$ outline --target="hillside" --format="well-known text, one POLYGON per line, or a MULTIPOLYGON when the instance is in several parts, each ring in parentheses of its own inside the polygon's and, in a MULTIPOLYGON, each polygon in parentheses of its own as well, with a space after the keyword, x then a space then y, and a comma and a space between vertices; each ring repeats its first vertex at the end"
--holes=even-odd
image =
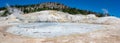
POLYGON ((20 16, 16 16, 16 12, 12 14, 5 17, 0 17, 0 43, 120 43, 120 18, 115 17, 111 16, 103 17, 97 17, 94 15, 93 14, 85 15, 77 14, 79 15, 73 15, 59 11, 53 10, 43 10, 45 11, 40 11, 32 13, 22 14, 18 15, 20 16))
MULTIPOLYGON (((44 10, 54 10, 66 12, 72 14, 81 14, 85 15, 90 14, 94 14, 99 17, 102 17, 106 15, 106 14, 101 13, 97 12, 95 12, 87 10, 83 10, 69 7, 59 3, 53 2, 48 2, 44 3, 37 4, 29 5, 16 5, 11 7, 16 7, 17 8, 25 13, 30 13, 44 10)), ((4 7, 5 8, 0 8, 0 10, 5 10, 5 11, 2 16, 6 16, 6 14, 9 14, 7 9, 4 7)), ((107 15, 109 15, 108 13, 107 15)))

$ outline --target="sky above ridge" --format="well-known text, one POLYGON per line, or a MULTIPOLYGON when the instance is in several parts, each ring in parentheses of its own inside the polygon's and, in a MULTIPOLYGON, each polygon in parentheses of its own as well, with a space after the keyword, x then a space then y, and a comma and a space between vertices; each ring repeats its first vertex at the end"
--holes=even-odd
POLYGON ((102 9, 107 9, 110 15, 118 17, 120 17, 120 0, 0 0, 0 7, 5 7, 7 3, 10 5, 23 5, 34 4, 46 2, 57 2, 67 5, 67 6, 76 8, 81 9, 89 10, 97 12, 103 12, 102 9))

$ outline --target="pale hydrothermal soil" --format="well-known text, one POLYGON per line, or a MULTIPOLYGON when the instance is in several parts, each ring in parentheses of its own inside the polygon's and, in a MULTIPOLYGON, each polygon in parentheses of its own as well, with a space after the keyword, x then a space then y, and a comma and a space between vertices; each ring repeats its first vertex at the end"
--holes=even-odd
POLYGON ((38 38, 49 38, 47 37, 51 38, 49 37, 55 37, 67 35, 74 34, 82 34, 94 31, 98 30, 105 29, 105 26, 93 24, 85 24, 79 23, 81 24, 75 23, 31 23, 27 24, 21 24, 11 27, 7 30, 7 32, 12 33, 18 35, 31 37, 38 38))
POLYGON ((120 18, 115 17, 111 16, 103 17, 96 17, 95 14, 91 14, 85 15, 80 14, 74 15, 66 13, 60 11, 50 10, 46 10, 38 12, 31 13, 27 14, 23 14, 23 12, 16 8, 11 8, 7 3, 8 8, 7 8, 9 13, 11 13, 11 15, 9 15, 6 17, 0 17, 0 21, 2 21, 0 23, 4 23, 8 24, 13 23, 27 23, 42 22, 56 22, 60 23, 58 22, 62 23, 60 22, 64 23, 62 22, 67 23, 65 22, 69 23, 67 22, 74 23, 85 23, 100 24, 112 24, 110 25, 115 24, 120 24, 120 18))
POLYGON ((35 37, 35 38, 39 37, 41 38, 54 37, 66 35, 75 34, 81 34, 88 33, 93 31, 102 30, 100 29, 105 29, 106 26, 104 25, 113 25, 120 24, 120 19, 115 17, 110 16, 106 17, 97 17, 93 14, 86 15, 76 14, 78 15, 73 15, 66 13, 58 11, 51 10, 47 10, 38 12, 31 13, 22 15, 21 11, 19 11, 19 10, 15 8, 11 8, 8 6, 9 8, 7 9, 11 10, 9 12, 13 14, 6 16, 8 17, 1 17, 1 22, 0 22, 3 26, 4 24, 8 25, 12 25, 12 27, 8 28, 9 29, 5 32, 7 32, 18 35, 31 37, 35 37))
POLYGON ((20 10, 19 12, 18 9, 14 8, 14 11, 13 9, 9 7, 10 11, 13 14, 6 16, 8 17, 0 17, 0 43, 120 43, 120 19, 116 17, 109 16, 105 17, 97 17, 93 14, 85 15, 77 14, 79 15, 73 15, 66 13, 58 11, 48 10, 37 12, 26 14, 23 15, 20 10))
POLYGON ((77 14, 79 15, 73 15, 66 13, 58 11, 48 10, 44 10, 46 11, 43 11, 32 13, 22 15, 21 13, 21 15, 19 14, 21 16, 16 16, 16 12, 14 15, 14 13, 4 18, 7 18, 4 20, 0 20, 4 22, 5 20, 5 23, 9 23, 8 24, 12 22, 25 23, 41 22, 59 22, 57 23, 62 22, 67 23, 65 22, 69 23, 67 22, 74 23, 86 23, 99 24, 120 24, 120 19, 112 16, 102 17, 97 17, 93 14, 85 15, 77 14))
POLYGON ((58 11, 48 10, 44 10, 46 11, 43 11, 32 13, 21 15, 19 13, 20 17, 15 15, 16 13, 14 15, 14 13, 6 17, 8 19, 6 19, 2 22, 0 23, 5 23, 11 25, 13 25, 13 27, 8 28, 7 32, 18 35, 30 37, 34 37, 36 38, 38 37, 43 38, 52 37, 56 37, 65 35, 76 34, 81 34, 88 33, 94 31, 100 30, 105 28, 105 25, 113 25, 120 24, 120 19, 115 17, 110 16, 108 17, 96 17, 96 16, 92 14, 88 15, 83 15, 79 14, 77 15, 73 15, 66 13, 65 13, 58 11))

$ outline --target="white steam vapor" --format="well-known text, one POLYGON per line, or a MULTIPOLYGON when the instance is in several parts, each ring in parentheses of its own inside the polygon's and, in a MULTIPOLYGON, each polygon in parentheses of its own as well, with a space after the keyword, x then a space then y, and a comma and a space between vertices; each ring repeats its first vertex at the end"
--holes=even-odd
POLYGON ((109 13, 107 9, 102 9, 102 10, 104 14, 108 14, 109 13))

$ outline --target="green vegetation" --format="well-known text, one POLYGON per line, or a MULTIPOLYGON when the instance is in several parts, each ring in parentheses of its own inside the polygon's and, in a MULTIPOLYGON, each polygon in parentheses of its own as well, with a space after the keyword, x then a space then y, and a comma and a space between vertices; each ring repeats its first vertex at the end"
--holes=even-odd
MULTIPOLYGON (((72 14, 81 14, 85 15, 90 14, 94 14, 99 17, 101 17, 105 16, 105 14, 96 12, 94 12, 86 10, 82 10, 74 8, 70 8, 66 6, 65 6, 62 4, 57 3, 56 5, 63 5, 60 7, 64 7, 65 8, 61 8, 52 6, 52 8, 50 7, 46 7, 47 4, 45 5, 40 6, 40 4, 32 5, 27 5, 21 6, 15 5, 17 6, 13 6, 11 7, 15 7, 19 9, 25 13, 30 13, 44 10, 54 10, 66 12, 72 14)), ((0 10, 6 10, 4 14, 1 16, 7 16, 5 15, 9 12, 5 9, 7 8, 0 8, 0 10)), ((108 13, 108 15, 109 15, 109 14, 108 13)))

